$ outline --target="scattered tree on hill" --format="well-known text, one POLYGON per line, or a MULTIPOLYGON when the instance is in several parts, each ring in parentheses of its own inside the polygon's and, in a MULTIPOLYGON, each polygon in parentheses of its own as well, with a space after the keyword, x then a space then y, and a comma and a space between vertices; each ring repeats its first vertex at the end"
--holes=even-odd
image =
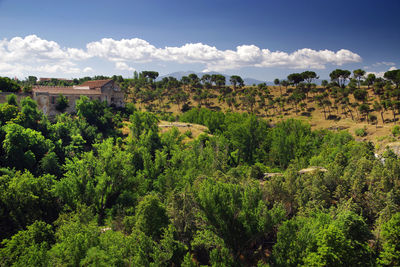
POLYGON ((353 73, 354 78, 356 79, 358 84, 358 88, 360 88, 361 84, 361 79, 364 78, 365 73, 366 73, 365 71, 361 69, 356 69, 358 70, 354 70, 353 73))
POLYGON ((344 87, 351 74, 351 72, 347 70, 337 69, 333 71, 330 74, 331 81, 337 82, 337 83, 340 87, 344 87))
POLYGON ((400 70, 392 70, 384 73, 384 78, 389 80, 395 84, 396 86, 396 88, 398 88, 400 83, 400 70))

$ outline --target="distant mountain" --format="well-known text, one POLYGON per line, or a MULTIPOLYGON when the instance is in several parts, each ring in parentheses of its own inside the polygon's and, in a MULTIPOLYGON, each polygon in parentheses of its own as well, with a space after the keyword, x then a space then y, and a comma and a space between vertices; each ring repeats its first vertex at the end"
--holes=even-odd
MULTIPOLYGON (((188 76, 188 75, 193 73, 197 75, 200 79, 204 74, 211 74, 209 75, 216 74, 220 74, 224 76, 225 76, 227 85, 228 84, 230 84, 229 79, 230 79, 230 75, 228 75, 216 72, 205 72, 185 71, 178 71, 180 72, 175 72, 165 75, 158 77, 157 81, 158 80, 160 80, 165 77, 173 77, 179 80, 183 77, 181 76, 188 76)), ((252 78, 243 78, 242 76, 243 82, 244 80, 245 85, 249 85, 258 84, 266 82, 268 85, 272 85, 274 83, 259 80, 252 78)))

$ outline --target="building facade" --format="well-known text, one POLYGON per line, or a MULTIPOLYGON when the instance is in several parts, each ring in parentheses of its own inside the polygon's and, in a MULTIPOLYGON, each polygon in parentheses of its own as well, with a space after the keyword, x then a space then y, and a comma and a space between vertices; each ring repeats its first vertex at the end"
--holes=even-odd
POLYGON ((96 80, 84 82, 82 85, 65 87, 61 86, 36 86, 32 88, 33 99, 36 100, 38 104, 38 108, 42 110, 45 115, 52 116, 56 115, 59 113, 56 109, 56 100, 59 95, 65 96, 68 100, 69 107, 65 111, 71 113, 75 111, 76 103, 82 95, 94 100, 105 101, 110 105, 118 107, 124 107, 124 94, 121 90, 115 83, 113 80, 96 80))

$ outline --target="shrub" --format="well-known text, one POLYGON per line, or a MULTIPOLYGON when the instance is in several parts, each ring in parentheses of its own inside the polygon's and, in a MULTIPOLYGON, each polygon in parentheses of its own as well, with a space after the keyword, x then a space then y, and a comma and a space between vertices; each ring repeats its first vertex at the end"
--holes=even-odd
POLYGON ((356 136, 363 137, 367 135, 367 132, 365 127, 363 128, 359 128, 355 130, 355 132, 356 136))
POLYGON ((56 110, 61 111, 59 112, 64 112, 65 110, 68 106, 69 101, 68 100, 64 95, 60 94, 57 98, 56 101, 56 110))
POLYGON ((400 135, 400 126, 399 125, 395 125, 392 129, 392 133, 395 137, 396 136, 400 135))

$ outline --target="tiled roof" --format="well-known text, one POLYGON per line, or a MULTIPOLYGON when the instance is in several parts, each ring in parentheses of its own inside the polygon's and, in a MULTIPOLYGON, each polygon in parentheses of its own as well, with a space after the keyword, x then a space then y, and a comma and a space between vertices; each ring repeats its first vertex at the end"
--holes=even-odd
POLYGON ((90 89, 95 88, 100 88, 113 80, 109 79, 106 79, 108 80, 99 80, 87 81, 80 85, 81 86, 89 86, 90 89))
POLYGON ((35 86, 37 87, 33 87, 33 92, 36 93, 44 93, 55 94, 60 95, 58 94, 71 95, 101 95, 101 91, 99 89, 93 90, 87 90, 75 89, 72 87, 52 86, 35 86))

